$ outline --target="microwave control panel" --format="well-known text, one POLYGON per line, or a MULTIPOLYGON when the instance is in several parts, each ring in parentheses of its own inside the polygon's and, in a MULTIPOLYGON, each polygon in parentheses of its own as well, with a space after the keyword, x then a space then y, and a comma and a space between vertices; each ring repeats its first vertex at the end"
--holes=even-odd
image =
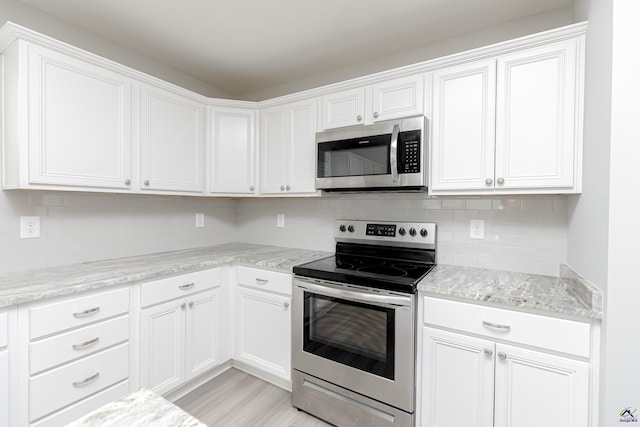
POLYGON ((398 165, 399 173, 419 173, 420 171, 421 158, 420 141, 420 131, 409 131, 401 134, 400 147, 401 147, 398 165))

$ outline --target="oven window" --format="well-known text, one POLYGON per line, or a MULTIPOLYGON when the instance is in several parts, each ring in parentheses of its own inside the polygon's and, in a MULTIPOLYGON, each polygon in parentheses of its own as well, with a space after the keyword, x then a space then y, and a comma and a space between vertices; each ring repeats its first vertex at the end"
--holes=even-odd
POLYGON ((394 309, 371 305, 305 292, 304 317, 304 351, 377 375, 394 380, 394 360, 395 328, 394 309))
POLYGON ((361 176, 390 174, 389 148, 390 140, 390 135, 384 135, 369 138, 365 141, 359 139, 334 142, 319 143, 318 147, 317 172, 319 178, 361 176))

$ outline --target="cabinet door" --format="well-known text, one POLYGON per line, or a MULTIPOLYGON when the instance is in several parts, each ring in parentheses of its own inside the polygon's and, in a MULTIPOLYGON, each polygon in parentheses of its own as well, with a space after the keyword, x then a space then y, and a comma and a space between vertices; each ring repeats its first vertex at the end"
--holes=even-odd
POLYGON ((317 129, 317 101, 314 99, 310 101, 306 101, 294 104, 288 107, 289 115, 289 129, 290 135, 289 148, 287 190, 288 193, 315 193, 315 162, 316 158, 315 147, 315 133, 317 129))
POLYGON ((578 41, 574 40, 530 49, 498 58, 496 137, 496 188, 508 189, 533 187, 540 188, 572 188, 574 184, 578 148, 577 119, 576 112, 580 110, 576 103, 580 100, 578 86, 581 81, 577 73, 578 41))
POLYGON ((182 384, 185 379, 184 367, 185 363, 184 357, 185 353, 185 316, 186 304, 183 299, 158 305, 141 311, 140 350, 140 385, 151 389, 160 394, 164 393, 182 384))
POLYGON ((287 114, 285 109, 279 108, 275 108, 263 111, 261 118, 261 176, 260 183, 261 193, 266 194, 283 194, 286 190, 287 175, 286 171, 289 154, 287 148, 289 138, 287 124, 287 114))
POLYGON ((588 363, 505 345, 496 345, 495 399, 495 427, 502 427, 582 427, 588 425, 589 372, 588 363))
POLYGON ((445 190, 474 190, 493 189, 494 170, 495 114, 495 61, 489 60, 434 71, 432 77, 433 81, 432 94, 433 101, 432 126, 432 154, 430 190, 434 192, 445 190))
POLYGON ((237 304, 235 358, 256 367, 290 381, 290 356, 291 348, 290 315, 290 298, 239 286, 237 290, 237 304))
POLYGON ((360 89, 349 90, 327 95, 322 98, 322 103, 323 129, 330 129, 339 127, 355 125, 364 123, 365 105, 365 88, 358 88, 360 89))
POLYGON ((0 350, 0 426, 9 426, 9 375, 8 350, 0 350))
POLYGON ((28 45, 29 87, 28 91, 29 153, 29 181, 33 184, 50 184, 121 189, 129 189, 131 174, 131 83, 128 78, 92 64, 34 45, 28 45))
POLYGON ((211 137, 210 146, 210 191, 214 193, 237 194, 255 194, 255 114, 254 110, 216 108, 211 110, 210 117, 210 133, 211 137))
POLYGON ((141 106, 140 131, 141 141, 140 154, 141 180, 140 187, 144 190, 192 192, 203 192, 204 105, 189 98, 153 86, 143 86, 141 93, 141 106))
POLYGON ((494 344, 489 341, 423 327, 423 357, 425 358, 423 368, 421 414, 423 427, 493 427, 494 344))
POLYGON ((372 85, 373 97, 371 119, 373 122, 411 116, 420 115, 424 114, 424 74, 420 74, 392 80, 372 85))
POLYGON ((186 380, 190 379, 213 367, 219 363, 220 307, 220 300, 219 289, 215 289, 199 293, 187 298, 186 335, 186 380))

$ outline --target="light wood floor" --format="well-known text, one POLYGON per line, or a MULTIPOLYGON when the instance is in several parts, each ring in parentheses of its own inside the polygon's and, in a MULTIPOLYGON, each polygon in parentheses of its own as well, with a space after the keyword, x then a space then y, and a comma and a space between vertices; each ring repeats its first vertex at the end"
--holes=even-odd
POLYGON ((271 384, 236 369, 232 368, 178 400, 174 403, 210 427, 252 427, 256 426, 265 427, 326 427, 330 425, 304 412, 298 410, 291 406, 291 394, 284 390, 271 384))

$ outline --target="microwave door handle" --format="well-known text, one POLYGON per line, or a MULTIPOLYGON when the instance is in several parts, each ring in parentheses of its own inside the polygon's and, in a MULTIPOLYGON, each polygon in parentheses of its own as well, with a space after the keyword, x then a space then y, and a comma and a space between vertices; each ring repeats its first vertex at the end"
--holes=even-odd
POLYGON ((390 147, 390 164, 393 183, 397 183, 399 181, 398 164, 397 152, 398 140, 400 130, 400 126, 396 123, 393 128, 390 147))

